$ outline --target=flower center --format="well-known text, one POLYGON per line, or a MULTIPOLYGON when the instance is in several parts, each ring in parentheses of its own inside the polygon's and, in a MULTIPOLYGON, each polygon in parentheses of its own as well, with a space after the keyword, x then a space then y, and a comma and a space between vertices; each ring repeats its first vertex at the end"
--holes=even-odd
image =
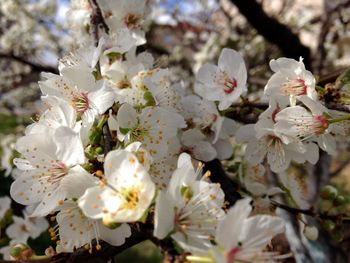
POLYGON ((299 96, 307 94, 307 90, 308 86, 306 85, 304 80, 300 79, 292 79, 294 80, 289 80, 282 85, 281 88, 281 93, 284 95, 288 95, 299 96))
POLYGON ((234 259, 236 255, 241 249, 240 247, 235 247, 233 248, 228 252, 226 257, 227 259, 227 263, 233 263, 234 261, 234 259))
POLYGON ((226 77, 224 81, 224 91, 227 95, 228 94, 232 93, 237 86, 237 80, 234 78, 232 78, 226 77))
POLYGON ((124 89, 129 88, 131 87, 131 83, 126 79, 125 79, 123 80, 122 80, 117 83, 116 82, 116 87, 119 89, 124 89))
POLYGON ((26 225, 25 224, 21 224, 23 225, 20 225, 20 228, 22 232, 29 232, 26 225))
POLYGON ((123 207, 127 209, 132 209, 136 208, 139 201, 139 196, 140 190, 137 188, 131 188, 129 189, 124 189, 120 191, 125 200, 125 203, 123 207))
POLYGON ((280 108, 278 104, 274 110, 271 115, 272 119, 273 122, 276 123, 276 119, 275 119, 277 114, 278 114, 281 109, 280 108))
POLYGON ((130 29, 135 29, 139 27, 140 25, 140 17, 138 15, 134 14, 129 14, 125 16, 124 21, 125 25, 130 29))
POLYGON ((47 181, 51 183, 55 183, 60 181, 64 176, 68 174, 68 169, 66 165, 61 162, 57 162, 52 165, 52 166, 48 171, 50 176, 47 181))
POLYGON ((86 93, 82 93, 79 95, 75 95, 72 100, 73 106, 79 114, 80 113, 84 113, 89 107, 89 102, 88 97, 86 93))
POLYGON ((313 117, 316 122, 314 128, 314 132, 317 134, 323 134, 325 130, 329 127, 329 123, 327 119, 322 115, 318 115, 313 117))

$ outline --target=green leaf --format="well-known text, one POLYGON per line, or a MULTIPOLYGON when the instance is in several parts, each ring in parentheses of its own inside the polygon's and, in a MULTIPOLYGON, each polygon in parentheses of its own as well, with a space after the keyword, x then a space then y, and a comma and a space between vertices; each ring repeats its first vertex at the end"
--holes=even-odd
POLYGON ((337 88, 341 89, 344 85, 349 84, 350 84, 350 68, 347 69, 337 78, 335 83, 337 88))
POLYGON ((120 127, 119 129, 122 134, 125 135, 132 129, 128 128, 124 128, 120 127))

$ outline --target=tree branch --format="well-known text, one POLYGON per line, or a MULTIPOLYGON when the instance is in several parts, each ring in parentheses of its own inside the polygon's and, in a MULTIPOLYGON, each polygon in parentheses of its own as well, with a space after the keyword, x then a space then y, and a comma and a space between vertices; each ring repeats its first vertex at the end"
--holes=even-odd
POLYGON ((309 48, 308 48, 301 43, 297 35, 294 34, 288 27, 281 23, 277 20, 273 18, 268 16, 264 11, 261 5, 254 0, 231 0, 231 2, 235 4, 241 13, 241 14, 245 16, 248 21, 257 31, 260 34, 267 40, 272 43, 278 46, 285 56, 296 59, 299 59, 300 56, 304 58, 304 63, 307 69, 311 69, 311 57, 309 48))
POLYGON ((11 54, 0 53, 0 58, 8 59, 9 60, 13 60, 20 63, 30 66, 32 70, 39 73, 44 72, 49 72, 57 74, 58 72, 57 68, 46 65, 42 65, 38 64, 35 63, 18 56, 11 54))

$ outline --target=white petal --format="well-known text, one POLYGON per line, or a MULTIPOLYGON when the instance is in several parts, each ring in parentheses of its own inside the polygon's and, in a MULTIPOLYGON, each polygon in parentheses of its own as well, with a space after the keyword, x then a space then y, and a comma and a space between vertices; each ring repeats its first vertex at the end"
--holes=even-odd
POLYGON ((255 248, 258 249, 263 250, 275 235, 285 232, 285 226, 284 221, 280 218, 275 216, 263 215, 256 215, 256 216, 246 219, 241 230, 241 234, 238 240, 243 243, 243 248, 247 249, 251 249, 255 248))
POLYGON ((159 191, 156 200, 156 202, 154 220, 154 230, 153 235, 158 238, 160 239, 164 239, 174 228, 175 212, 175 207, 173 203, 169 197, 165 192, 161 191, 159 191))
POLYGON ((248 198, 237 201, 234 206, 229 209, 224 219, 218 223, 218 227, 217 227, 215 239, 218 244, 222 246, 227 250, 237 246, 242 228, 243 223, 252 211, 252 208, 250 204, 251 200, 250 198, 248 198))
POLYGON ((79 133, 74 132, 73 130, 67 127, 62 126, 56 129, 54 134, 54 138, 57 145, 57 156, 66 166, 71 166, 84 163, 85 159, 84 149, 82 143, 79 133))
POLYGON ((129 225, 124 223, 119 226, 119 227, 115 229, 111 229, 106 227, 101 223, 99 223, 99 230, 100 238, 106 242, 113 246, 119 246, 125 243, 125 239, 131 236, 131 229, 129 225))

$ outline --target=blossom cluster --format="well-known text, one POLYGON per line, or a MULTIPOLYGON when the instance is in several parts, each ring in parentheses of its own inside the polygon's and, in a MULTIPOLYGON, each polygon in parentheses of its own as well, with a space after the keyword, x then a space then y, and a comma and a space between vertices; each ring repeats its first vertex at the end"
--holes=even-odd
POLYGON ((257 123, 243 126, 236 132, 236 138, 238 142, 246 142, 247 146, 245 155, 246 159, 250 164, 255 165, 263 162, 266 157, 272 171, 278 173, 283 172, 290 166, 291 162, 302 163, 308 162, 315 165, 319 158, 319 148, 332 155, 336 154, 336 140, 337 136, 345 136, 349 125, 348 121, 343 122, 333 121, 343 113, 327 109, 320 101, 316 88, 316 81, 311 72, 305 69, 302 59, 298 61, 286 58, 280 58, 270 62, 270 66, 273 72, 274 72, 265 87, 264 93, 269 100, 269 108, 260 115, 257 123))
MULTIPOLYGON (((47 222, 33 223, 30 218, 42 218, 54 214, 57 225, 49 228, 51 239, 57 241, 56 252, 71 252, 83 246, 92 253, 101 249, 100 239, 114 246, 122 245, 132 235, 131 222, 152 222, 154 226, 153 236, 159 239, 172 238, 188 255, 188 260, 196 262, 269 262, 279 258, 278 253, 265 250, 273 237, 284 232, 284 221, 275 214, 256 214, 256 203, 249 196, 238 201, 230 208, 226 208, 225 195, 219 183, 211 182, 211 171, 204 172, 205 162, 229 159, 233 154, 233 141, 247 143, 245 158, 249 163, 244 172, 250 174, 264 173, 260 165, 266 158, 271 170, 275 172, 284 172, 292 163, 317 162, 319 147, 331 154, 335 152, 335 135, 344 133, 345 127, 333 122, 339 113, 328 110, 319 102, 314 78, 301 61, 283 58, 271 61, 270 65, 274 73, 265 87, 265 94, 269 100, 269 108, 261 114, 257 123, 241 127, 223 114, 247 92, 247 71, 242 55, 228 47, 222 50, 217 65, 205 64, 199 68, 193 89, 184 87, 181 82, 173 84, 171 69, 158 67, 149 52, 137 52, 137 47, 146 43, 145 34, 149 18, 147 0, 122 0, 116 1, 98 0, 98 4, 109 32, 99 31, 100 38, 97 46, 86 43, 59 61, 59 74, 43 73, 39 85, 46 108, 34 123, 26 128, 25 135, 17 140, 15 149, 21 155, 13 161, 19 171, 11 187, 11 196, 15 201, 29 207, 24 219, 14 218, 15 224, 25 224, 33 237, 48 227, 47 222)), ((85 24, 93 8, 86 3, 71 10, 71 15, 78 13, 85 24)), ((279 188, 266 189, 259 184, 259 193, 278 194, 284 191, 279 188)), ((245 177, 247 188, 255 183, 245 177)), ((14 240, 21 243, 27 240, 14 240)))

